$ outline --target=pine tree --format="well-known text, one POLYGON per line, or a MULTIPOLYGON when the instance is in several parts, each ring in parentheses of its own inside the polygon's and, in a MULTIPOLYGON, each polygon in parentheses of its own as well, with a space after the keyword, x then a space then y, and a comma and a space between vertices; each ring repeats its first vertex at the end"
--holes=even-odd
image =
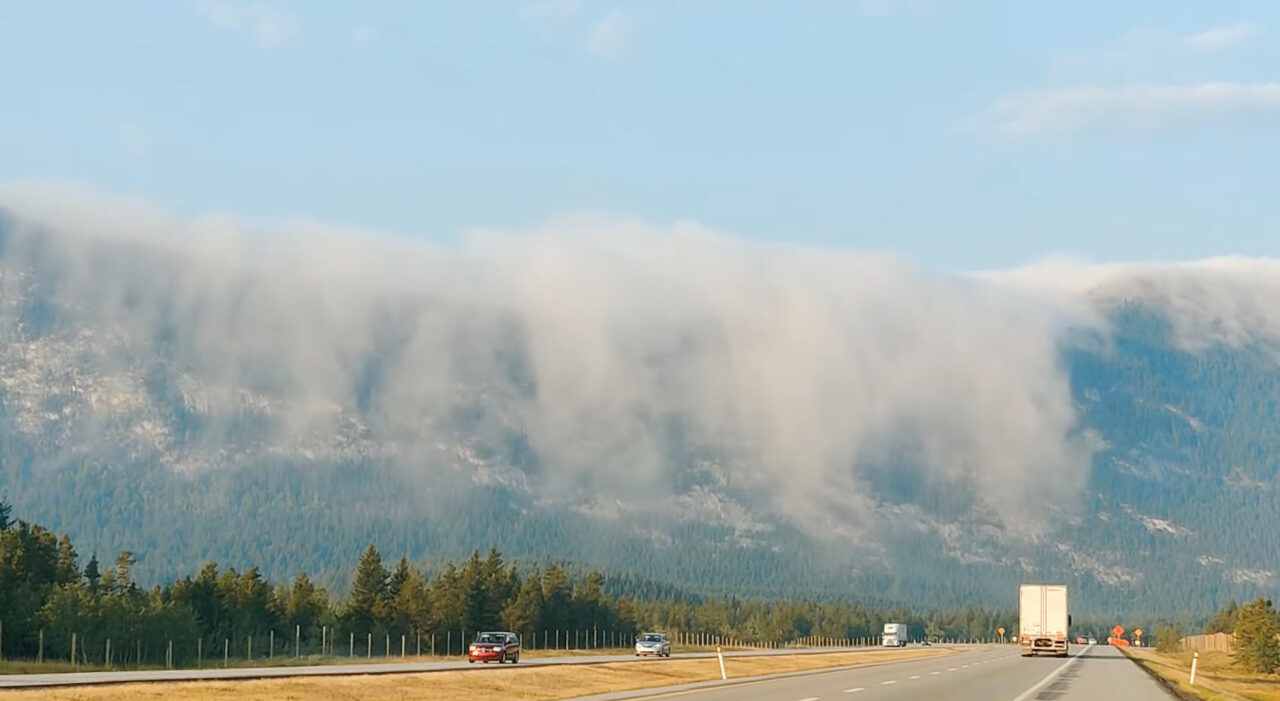
POLYGON ((68 536, 63 535, 59 541, 56 570, 56 582, 60 584, 73 584, 80 581, 80 572, 77 565, 77 555, 68 536))
POLYGON ((388 584, 388 596, 389 600, 394 600, 399 594, 412 569, 407 557, 402 555, 398 562, 395 570, 391 575, 388 584))
POLYGON ((0 530, 5 530, 9 528, 12 523, 10 520, 11 514, 11 505, 3 499, 0 499, 0 530))
POLYGON ((502 614, 503 623, 506 628, 523 636, 531 634, 536 635, 538 627, 542 623, 543 611, 543 602, 541 576, 536 570, 521 585, 516 596, 505 608, 502 614))
POLYGON ((97 593, 101 576, 99 564, 95 554, 86 565, 83 574, 87 584, 87 588, 90 593, 97 593))
POLYGON ((564 629, 572 626, 571 615, 571 591, 570 580, 567 572, 556 565, 550 565, 543 576, 543 616, 542 627, 546 629, 564 629))
POLYGON ((391 601, 391 629, 405 634, 424 631, 430 623, 426 588, 422 577, 416 568, 408 567, 404 572, 394 597, 391 601))
POLYGON ((1260 597, 1253 603, 1241 607, 1235 631, 1235 647, 1237 663, 1249 671, 1266 674, 1271 674, 1280 668, 1280 641, 1276 640, 1280 632, 1280 622, 1270 600, 1260 597))
POLYGON ((1227 607, 1217 612, 1214 616, 1205 626, 1203 632, 1209 634, 1231 632, 1235 629, 1240 609, 1236 601, 1232 599, 1227 607))
POLYGON ((122 596, 135 592, 137 588, 131 577, 131 571, 136 561, 131 551, 125 550, 116 557, 116 565, 112 581, 115 595, 122 596))
POLYGON ((357 630, 361 629, 371 631, 386 620, 389 576, 384 566, 379 551, 371 542, 367 547, 358 562, 347 608, 347 619, 357 630))

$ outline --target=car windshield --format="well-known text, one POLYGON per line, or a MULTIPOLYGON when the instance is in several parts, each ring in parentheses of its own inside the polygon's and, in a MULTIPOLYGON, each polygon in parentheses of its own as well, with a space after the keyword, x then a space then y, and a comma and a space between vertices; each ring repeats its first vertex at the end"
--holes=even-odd
POLYGON ((644 642, 661 642, 661 636, 651 634, 651 635, 642 636, 641 641, 644 642))
POLYGON ((493 634, 483 634, 479 637, 478 642, 483 643, 501 643, 505 642, 504 636, 493 634))

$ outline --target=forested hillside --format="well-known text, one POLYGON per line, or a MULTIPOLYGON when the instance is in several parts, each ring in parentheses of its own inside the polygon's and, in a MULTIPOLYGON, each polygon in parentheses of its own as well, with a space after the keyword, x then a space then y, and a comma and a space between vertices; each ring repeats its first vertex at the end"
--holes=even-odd
MULTIPOLYGON (((497 547, 526 572, 568 562, 603 572, 615 595, 668 599, 676 593, 758 600, 798 596, 871 606, 1008 607, 1021 581, 1066 580, 1077 612, 1208 613, 1230 598, 1246 600, 1275 586, 1280 557, 1271 536, 1280 526, 1280 384, 1276 347, 1257 315, 1207 316, 1189 342, 1185 310, 1154 294, 1093 290, 1088 314, 1072 316, 1015 289, 915 278, 845 293, 845 270, 749 279, 771 293, 741 311, 675 299, 669 308, 595 309, 583 293, 554 298, 549 310, 520 307, 552 284, 544 279, 494 303, 501 286, 488 279, 462 291, 413 288, 415 276, 348 278, 345 265, 326 266, 320 280, 286 275, 305 255, 273 268, 237 260, 208 262, 169 243, 69 235, 0 215, 0 492, 24 517, 70 535, 82 552, 105 559, 130 550, 129 577, 145 588, 190 574, 208 562, 282 582, 303 572, 340 598, 352 588, 351 565, 372 541, 437 573, 477 549, 497 547), (947 313, 903 321, 904 315, 935 307, 947 313)), ((711 282, 667 280, 667 257, 646 272, 693 295, 711 282)), ((1230 275, 1193 286, 1232 291, 1230 275)), ((854 265, 867 280, 879 267, 854 265)))
POLYGON ((275 654, 384 655, 405 643, 408 653, 462 654, 477 630, 510 630, 521 634, 527 647, 590 648, 629 646, 638 631, 657 630, 774 646, 821 637, 838 639, 873 638, 887 619, 909 623, 914 637, 989 638, 998 626, 1008 626, 1013 613, 972 608, 951 612, 867 608, 846 603, 818 603, 796 600, 763 603, 673 595, 623 580, 611 582, 594 570, 578 577, 559 565, 522 570, 505 562, 499 551, 475 552, 462 564, 447 563, 439 574, 429 578, 404 556, 390 566, 373 543, 366 546, 352 570, 352 585, 347 596, 333 596, 304 572, 288 583, 269 581, 256 566, 239 571, 208 562, 195 573, 161 585, 142 587, 133 578, 134 555, 124 550, 109 565, 91 557, 82 567, 71 539, 22 520, 11 520, 9 506, 0 501, 0 659, 70 659, 76 639, 77 659, 126 666, 167 664, 181 666, 220 656, 263 658, 275 654))

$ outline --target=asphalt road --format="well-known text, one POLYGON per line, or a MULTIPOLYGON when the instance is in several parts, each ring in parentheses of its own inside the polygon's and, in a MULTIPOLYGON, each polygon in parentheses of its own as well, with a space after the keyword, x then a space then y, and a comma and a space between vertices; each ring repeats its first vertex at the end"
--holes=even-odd
MULTIPOLYGON (((523 657, 517 665, 471 664, 461 657, 441 662, 361 663, 310 666, 123 671, 0 675, 0 688, 28 688, 140 682, 251 679, 310 676, 410 673, 487 668, 587 664, 631 661, 637 659, 631 655, 601 655, 597 656, 523 657)), ((725 658, 782 654, 848 652, 879 650, 875 647, 842 648, 763 650, 725 653, 725 658)), ((684 658, 688 659, 714 657, 716 653, 676 653, 671 659, 684 658)), ((661 664, 662 660, 650 658, 649 663, 661 664)))
POLYGON ((696 701, 907 701, 932 698, 941 701, 1094 701, 1101 699, 1123 699, 1127 701, 1169 701, 1172 697, 1143 671, 1114 648, 1103 646, 1073 649, 1071 658, 1022 658, 1014 647, 1000 646, 946 656, 736 684, 715 683, 694 688, 653 690, 586 697, 578 701, 619 701, 623 699, 669 698, 696 701))

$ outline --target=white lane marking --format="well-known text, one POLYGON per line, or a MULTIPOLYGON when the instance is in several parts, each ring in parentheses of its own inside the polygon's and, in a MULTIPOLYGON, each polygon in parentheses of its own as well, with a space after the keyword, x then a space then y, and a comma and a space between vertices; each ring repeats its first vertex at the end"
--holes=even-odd
POLYGON ((952 672, 957 671, 957 669, 956 667, 952 667, 947 670, 948 672, 952 672))
POLYGON ((844 690, 844 693, 855 693, 860 692, 866 689, 863 687, 857 687, 844 690))
POLYGON ((931 676, 940 674, 940 672, 936 671, 934 671, 929 673, 931 676))
MULTIPOLYGON (((1025 701, 1058 676, 1068 667, 1081 659, 1081 652, 1077 654, 1055 669, 1039 682, 1016 697, 1011 701, 1025 701)), ((1093 646, 1091 644, 1084 649, 1087 651, 1093 646)))
POLYGON ((798 700, 800 701, 819 701, 821 700, 817 697, 810 697, 803 699, 798 700))
POLYGON ((881 685, 890 685, 895 684, 898 682, 895 680, 889 680, 887 681, 881 682, 881 685))
POLYGON ((912 675, 908 678, 911 679, 918 679, 922 676, 920 675, 912 675))

